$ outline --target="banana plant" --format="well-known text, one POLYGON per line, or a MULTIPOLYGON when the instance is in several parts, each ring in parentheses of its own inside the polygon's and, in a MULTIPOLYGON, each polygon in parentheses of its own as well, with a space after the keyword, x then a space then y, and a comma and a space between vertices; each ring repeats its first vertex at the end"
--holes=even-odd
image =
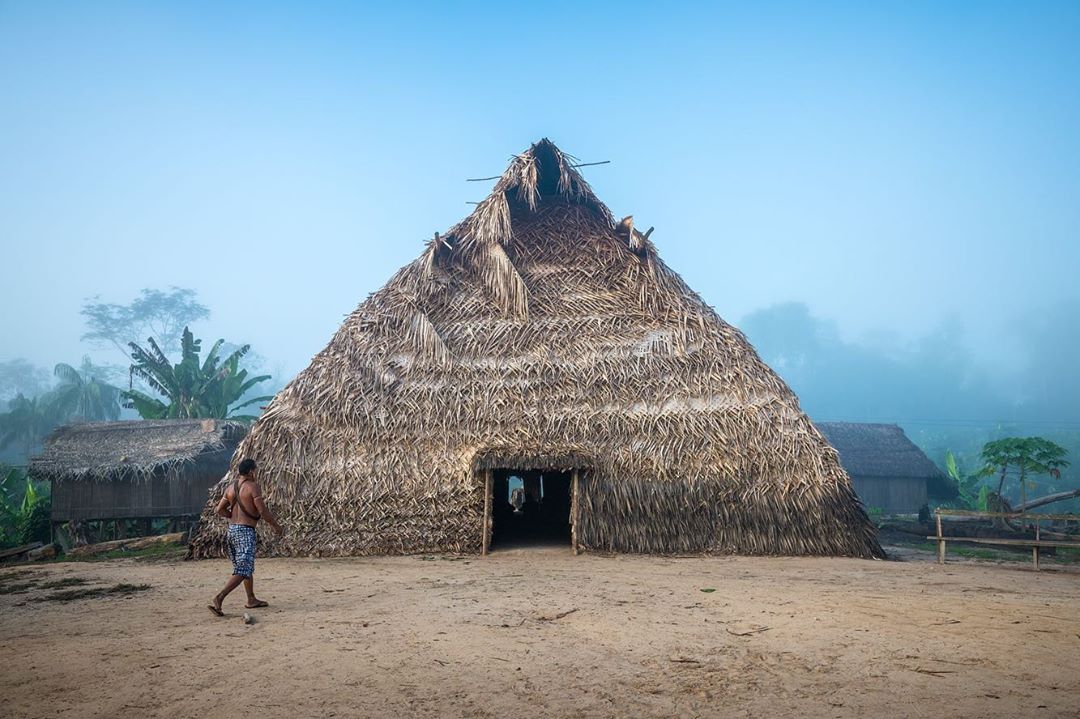
POLYGON ((945 459, 945 467, 947 475, 954 481, 958 489, 961 501, 966 507, 987 512, 989 503, 988 488, 980 485, 983 476, 981 472, 969 473, 961 470, 954 454, 951 450, 946 450, 945 459))
POLYGON ((271 375, 261 375, 249 378, 247 370, 240 369, 239 360, 250 350, 250 345, 243 345, 222 361, 219 356, 224 340, 219 340, 212 346, 204 360, 200 362, 201 342, 185 327, 181 341, 181 361, 173 365, 153 338, 148 338, 148 350, 131 342, 133 364, 130 371, 132 378, 138 377, 163 398, 155 397, 132 388, 122 393, 127 407, 134 408, 144 419, 205 417, 251 419, 252 415, 235 415, 236 411, 252 404, 270 400, 271 396, 261 396, 237 404, 246 393, 259 383, 269 379, 271 375))
POLYGON ((42 487, 47 489, 47 485, 36 485, 22 469, 0 465, 0 540, 4 544, 24 544, 35 539, 41 540, 41 516, 44 511, 47 515, 49 495, 42 487))

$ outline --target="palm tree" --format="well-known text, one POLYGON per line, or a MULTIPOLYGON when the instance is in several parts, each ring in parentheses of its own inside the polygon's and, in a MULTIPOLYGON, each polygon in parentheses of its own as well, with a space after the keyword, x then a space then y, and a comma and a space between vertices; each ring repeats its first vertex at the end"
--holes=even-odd
POLYGON ((54 374, 60 381, 59 386, 49 394, 49 399, 58 415, 65 418, 77 416, 87 420, 117 420, 120 413, 120 389, 104 381, 99 375, 100 371, 93 365, 88 357, 84 357, 81 369, 76 369, 70 365, 63 363, 57 364, 54 369, 54 374))
POLYGON ((219 351, 225 340, 218 340, 209 351, 204 362, 200 363, 201 342, 185 326, 181 343, 181 362, 173 365, 153 338, 148 338, 149 349, 145 349, 134 343, 130 343, 134 362, 130 370, 132 377, 139 377, 154 391, 165 398, 167 402, 132 388, 122 393, 128 407, 135 408, 144 419, 205 417, 251 419, 250 415, 240 416, 231 413, 248 405, 270 400, 271 396, 261 396, 236 404, 251 389, 260 382, 270 379, 269 374, 248 378, 247 370, 239 370, 239 360, 250 350, 250 345, 244 345, 233 352, 223 361, 219 361, 219 351))
POLYGON ((8 402, 8 412, 0 415, 0 449, 16 443, 20 444, 25 456, 29 456, 33 450, 42 440, 59 422, 47 395, 29 399, 20 394, 8 402))

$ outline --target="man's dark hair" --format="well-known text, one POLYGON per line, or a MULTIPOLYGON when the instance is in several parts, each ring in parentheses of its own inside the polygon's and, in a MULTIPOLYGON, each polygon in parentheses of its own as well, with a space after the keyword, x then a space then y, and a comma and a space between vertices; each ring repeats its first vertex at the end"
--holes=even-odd
POLYGON ((238 470, 240 475, 245 476, 249 474, 256 469, 256 462, 250 458, 244 458, 239 465, 238 470))

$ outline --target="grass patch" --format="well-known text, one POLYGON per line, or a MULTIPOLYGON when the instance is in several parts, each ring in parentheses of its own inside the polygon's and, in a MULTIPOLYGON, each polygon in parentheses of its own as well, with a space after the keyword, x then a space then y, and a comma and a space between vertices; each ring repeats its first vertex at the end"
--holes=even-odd
MULTIPOLYGON (((1030 547, 1019 547, 1015 549, 1006 549, 981 546, 955 541, 947 542, 947 556, 994 561, 1030 561, 1030 547)), ((1080 564, 1080 548, 1060 547, 1051 552, 1044 549, 1040 555, 1040 562, 1052 562, 1060 564, 1080 564)), ((889 545, 933 553, 937 553, 937 542, 933 540, 921 540, 914 537, 908 538, 901 535, 894 535, 887 541, 889 545)))
POLYGON ((1015 560, 1018 558, 1016 553, 992 549, 966 546, 951 546, 947 548, 947 555, 951 554, 962 557, 990 560, 1015 560))
POLYGON ((57 589, 88 584, 88 580, 78 577, 66 577, 64 578, 44 583, 40 585, 40 589, 57 589))
POLYGON ((22 583, 9 583, 0 585, 0 595, 25 593, 37 585, 33 582, 24 582, 22 583))
POLYGON ((912 538, 911 540, 895 538, 889 544, 906 548, 920 550, 930 552, 937 552, 937 543, 934 541, 920 540, 912 538))
POLYGON ((89 598, 99 598, 114 595, 129 595, 133 593, 150 589, 152 585, 146 584, 134 585, 125 583, 121 583, 108 587, 96 587, 72 589, 56 592, 39 598, 35 601, 72 601, 89 598))
POLYGON ((0 574, 0 595, 15 594, 25 593, 36 586, 37 580, 40 573, 32 570, 18 570, 0 574))
POLYGON ((12 582, 19 582, 36 576, 41 572, 36 572, 32 570, 15 570, 17 571, 6 572, 0 575, 0 586, 12 582))
POLYGON ((1044 559, 1051 560, 1056 562, 1069 564, 1074 563, 1080 563, 1080 548, 1064 547, 1058 547, 1053 555, 1049 555, 1043 554, 1040 558, 1040 560, 1044 559))

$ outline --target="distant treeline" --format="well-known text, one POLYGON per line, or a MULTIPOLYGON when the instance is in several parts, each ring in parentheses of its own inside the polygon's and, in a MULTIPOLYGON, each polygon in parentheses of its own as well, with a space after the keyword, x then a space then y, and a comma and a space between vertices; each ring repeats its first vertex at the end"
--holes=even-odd
POLYGON ((1065 471, 1059 481, 1045 476, 1037 479, 1047 491, 1080 486, 1080 374, 1073 367, 1080 343, 1080 301, 1063 302, 1012 326, 999 345, 981 350, 991 356, 1007 344, 1010 353, 1025 356, 1024 368, 1012 376, 992 375, 973 355, 958 323, 947 324, 900 353, 843 341, 832 323, 813 316, 805 303, 785 303, 754 312, 738 323, 764 360, 778 372, 799 396, 802 407, 813 419, 897 423, 943 469, 946 450, 952 450, 963 468, 974 469, 983 443, 1006 436, 1040 435, 1065 447, 1078 466, 1065 471))

